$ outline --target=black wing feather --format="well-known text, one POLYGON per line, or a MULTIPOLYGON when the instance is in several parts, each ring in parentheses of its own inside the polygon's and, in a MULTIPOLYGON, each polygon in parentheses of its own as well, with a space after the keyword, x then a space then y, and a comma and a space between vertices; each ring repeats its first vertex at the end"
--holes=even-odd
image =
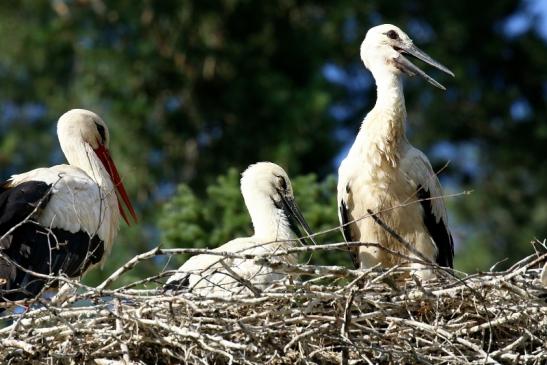
POLYGON ((28 181, 20 184, 14 187, 10 187, 8 182, 4 182, 0 184, 0 236, 4 235, 11 228, 21 222, 33 212, 40 203, 45 206, 50 194, 50 185, 44 182, 34 181, 28 181))
MULTIPOLYGON (((0 259, 0 301, 11 300, 19 300, 36 296, 47 283, 45 279, 41 279, 17 267, 13 262, 28 270, 42 274, 53 275, 65 274, 70 277, 80 276, 91 264, 99 263, 104 253, 104 245, 98 236, 90 236, 82 231, 73 233, 57 228, 44 228, 34 221, 29 220, 18 227, 0 242, 0 251, 10 260, 0 259)), ((37 204, 46 204, 50 190, 50 186, 44 182, 31 181, 12 187, 2 185, 0 193, 0 237, 5 234, 13 227, 19 224, 33 212, 37 204)), ((58 283, 52 281, 51 286, 55 287, 58 283)))
POLYGON ((181 280, 173 280, 168 282, 164 284, 163 289, 166 291, 170 290, 175 291, 188 290, 190 275, 191 274, 189 274, 179 279, 181 280))
MULTIPOLYGON (((348 222, 350 222, 349 216, 349 212, 346 204, 342 199, 339 205, 343 236, 346 242, 354 242, 354 238, 352 236, 351 228, 348 222)), ((360 264, 358 256, 358 249, 354 248, 350 248, 349 251, 350 256, 355 268, 359 268, 360 264)))
POLYGON ((433 214, 432 203, 430 192, 419 186, 418 187, 417 196, 422 206, 424 213, 424 218, 423 216, 424 223, 435 243, 438 250, 438 254, 436 259, 436 263, 441 266, 446 267, 453 268, 453 264, 454 250, 452 237, 445 222, 441 219, 437 222, 435 215, 433 214))

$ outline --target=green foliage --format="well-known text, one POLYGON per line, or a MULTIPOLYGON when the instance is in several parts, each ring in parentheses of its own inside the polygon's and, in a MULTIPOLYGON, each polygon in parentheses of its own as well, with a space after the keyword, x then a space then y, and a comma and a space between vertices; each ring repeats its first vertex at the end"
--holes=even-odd
MULTIPOLYGON (((239 174, 236 169, 232 168, 225 175, 219 176, 214 184, 208 186, 205 196, 200 197, 185 184, 179 185, 177 192, 173 198, 164 205, 159 221, 159 226, 162 231, 162 244, 166 247, 203 247, 214 248, 236 237, 252 235, 251 221, 239 189, 239 174)), ((333 175, 328 177, 322 182, 318 182, 316 175, 311 174, 296 177, 293 181, 293 188, 296 200, 311 228, 317 233, 329 230, 331 231, 317 236, 317 242, 338 242, 341 238, 339 230, 335 228, 338 224, 336 209, 336 179, 333 175)), ((311 261, 318 263, 341 264, 349 264, 348 253, 315 254, 311 261)), ((177 262, 182 263, 187 257, 181 257, 177 262)))
MULTIPOLYGON (((161 242, 164 247, 190 247, 213 248, 231 239, 241 235, 247 235, 251 232, 250 225, 250 220, 247 216, 239 189, 239 175, 236 169, 230 169, 226 175, 219 176, 214 184, 210 185, 206 191, 206 197, 200 199, 190 187, 185 184, 179 185, 177 192, 173 198, 164 205, 158 224, 162 232, 161 242)), ((188 257, 183 256, 182 262, 188 257)))

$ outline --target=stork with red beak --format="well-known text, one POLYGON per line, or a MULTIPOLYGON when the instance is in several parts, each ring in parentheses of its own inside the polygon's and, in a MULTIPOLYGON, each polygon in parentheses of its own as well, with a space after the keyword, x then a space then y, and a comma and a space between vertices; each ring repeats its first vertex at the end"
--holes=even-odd
MULTIPOLYGON (((110 251, 117 234, 120 214, 129 225, 128 216, 122 205, 124 203, 133 219, 138 220, 108 149, 110 138, 105 122, 95 113, 81 109, 73 109, 61 116, 58 122, 57 131, 61 147, 69 163, 48 168, 40 168, 14 176, 0 184, 0 302, 32 298, 39 294, 48 282, 47 278, 37 276, 33 273, 53 276, 64 275, 71 277, 79 277, 92 267, 103 262, 110 251)), ((49 284, 54 287, 58 283, 54 281, 49 284)))

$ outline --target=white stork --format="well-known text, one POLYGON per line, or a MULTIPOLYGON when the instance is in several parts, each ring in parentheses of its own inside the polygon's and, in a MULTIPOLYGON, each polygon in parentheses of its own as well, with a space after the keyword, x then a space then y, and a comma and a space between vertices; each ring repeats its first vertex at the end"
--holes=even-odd
MULTIPOLYGON (((441 185, 426 156, 408 142, 405 133, 406 112, 402 80, 403 73, 409 76, 419 75, 435 86, 444 90, 444 87, 409 61, 404 55, 411 55, 453 76, 452 72, 416 47, 408 36, 395 25, 386 24, 370 28, 360 48, 362 61, 373 75, 377 86, 377 100, 373 109, 368 113, 348 154, 339 167, 338 195, 339 215, 346 241, 377 243, 389 250, 396 251, 408 257, 417 258, 421 256, 444 267, 453 267, 453 242, 447 223, 447 215, 442 196, 441 185), (368 210, 372 211, 377 218, 413 246, 411 251, 369 214, 368 210)), ((376 247, 362 247, 352 253, 355 265, 365 269, 379 264, 384 267, 390 267, 408 260, 376 247)), ((432 273, 418 264, 412 263, 419 275, 425 278, 430 277, 432 273)))
POLYGON ((120 214, 130 224, 120 202, 124 202, 136 223, 137 218, 109 152, 109 132, 103 120, 95 113, 81 109, 73 109, 61 116, 56 127, 61 147, 70 165, 59 165, 48 168, 40 168, 14 176, 0 185, 0 302, 36 297, 48 282, 22 269, 41 274, 52 275, 64 274, 70 277, 79 277, 90 268, 102 262, 110 251, 118 230, 120 214))
MULTIPOLYGON (((261 162, 249 166, 241 177, 241 191, 252 221, 254 233, 251 237, 237 238, 217 247, 212 251, 248 254, 274 253, 297 245, 301 236, 298 226, 302 227, 307 235, 311 234, 309 227, 295 203, 290 181, 285 171, 278 165, 268 162, 261 162)), ((203 254, 190 257, 166 283, 164 288, 168 290, 185 290, 201 295, 211 294, 224 296, 242 293, 251 293, 253 289, 262 290, 273 283, 284 279, 285 275, 274 271, 268 267, 259 265, 250 260, 212 255, 203 254)), ((296 263, 297 256, 292 254, 279 257, 282 262, 296 263)))

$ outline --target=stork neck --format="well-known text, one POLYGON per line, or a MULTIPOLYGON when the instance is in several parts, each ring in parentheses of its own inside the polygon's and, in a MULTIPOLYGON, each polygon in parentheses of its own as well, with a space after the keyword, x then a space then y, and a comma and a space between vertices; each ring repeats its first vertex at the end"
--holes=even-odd
POLYGON ((69 164, 83 170, 90 178, 94 180, 101 189, 107 193, 111 193, 114 189, 114 186, 110 176, 95 152, 88 143, 81 141, 60 141, 61 147, 69 164))
POLYGON ((361 130, 361 138, 368 140, 375 143, 381 142, 382 144, 386 142, 397 144, 405 137, 405 129, 406 111, 402 81, 399 75, 384 71, 382 74, 374 73, 377 87, 377 99, 375 105, 364 120, 361 130))
POLYGON ((390 72, 385 71, 383 72, 374 74, 377 88, 377 99, 373 111, 377 111, 392 115, 401 125, 404 129, 404 121, 406 118, 406 111, 402 80, 400 76, 390 72))
POLYGON ((266 241, 275 241, 286 240, 294 238, 295 236, 290 227, 290 223, 282 210, 276 207, 270 197, 259 199, 255 199, 245 198, 245 202, 247 206, 252 222, 254 230, 254 236, 265 240, 266 241))
POLYGON ((396 167, 399 160, 400 145, 406 141, 405 128, 406 112, 402 81, 398 75, 383 70, 379 73, 373 72, 377 86, 377 98, 375 106, 369 113, 364 120, 352 150, 360 154, 367 154, 366 161, 375 161, 374 164, 381 164, 384 160, 388 166, 396 167))

